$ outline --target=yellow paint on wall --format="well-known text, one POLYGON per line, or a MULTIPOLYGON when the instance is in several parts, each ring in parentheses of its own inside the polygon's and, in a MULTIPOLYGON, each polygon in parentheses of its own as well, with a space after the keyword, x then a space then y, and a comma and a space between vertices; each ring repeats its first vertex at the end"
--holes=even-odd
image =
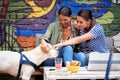
POLYGON ((26 0, 26 1, 32 9, 34 11, 32 12, 28 15, 28 18, 37 18, 42 16, 46 14, 52 10, 56 3, 56 0, 52 0, 52 2, 50 6, 46 8, 44 8, 37 6, 34 2, 34 0, 26 0))

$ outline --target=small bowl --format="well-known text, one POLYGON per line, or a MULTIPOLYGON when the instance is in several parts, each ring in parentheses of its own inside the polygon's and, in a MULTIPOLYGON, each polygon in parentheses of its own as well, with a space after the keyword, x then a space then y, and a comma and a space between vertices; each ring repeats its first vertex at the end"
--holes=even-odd
POLYGON ((80 67, 81 66, 74 66, 66 65, 67 69, 73 73, 79 72, 78 71, 80 67))

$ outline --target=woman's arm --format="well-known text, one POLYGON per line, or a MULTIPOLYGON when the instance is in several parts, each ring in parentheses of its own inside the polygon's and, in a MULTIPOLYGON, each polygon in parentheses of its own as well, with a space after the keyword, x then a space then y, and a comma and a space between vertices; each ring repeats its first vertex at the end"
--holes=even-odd
POLYGON ((75 37, 62 43, 61 43, 54 45, 54 48, 58 49, 60 47, 68 45, 72 45, 80 43, 84 41, 90 40, 91 39, 95 37, 90 33, 88 33, 90 32, 86 33, 83 35, 75 37))
POLYGON ((48 42, 50 41, 48 40, 50 40, 53 29, 53 25, 54 26, 52 22, 48 27, 42 39, 43 39, 48 42))

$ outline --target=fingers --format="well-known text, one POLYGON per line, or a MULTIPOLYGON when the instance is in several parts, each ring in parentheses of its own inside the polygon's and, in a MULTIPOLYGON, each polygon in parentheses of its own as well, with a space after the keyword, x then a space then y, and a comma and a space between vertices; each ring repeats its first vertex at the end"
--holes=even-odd
POLYGON ((53 48, 57 50, 57 49, 61 47, 62 45, 60 43, 53 46, 53 48))
POLYGON ((48 44, 45 40, 41 40, 41 49, 44 53, 48 53, 50 49, 49 50, 49 45, 48 44))
POLYGON ((43 39, 41 39, 40 42, 41 44, 46 43, 48 43, 43 39))
POLYGON ((41 47, 42 52, 47 53, 49 52, 49 50, 48 46, 44 46, 46 45, 42 46, 41 47))
POLYGON ((56 45, 55 45, 52 47, 56 50, 58 50, 59 47, 56 45))

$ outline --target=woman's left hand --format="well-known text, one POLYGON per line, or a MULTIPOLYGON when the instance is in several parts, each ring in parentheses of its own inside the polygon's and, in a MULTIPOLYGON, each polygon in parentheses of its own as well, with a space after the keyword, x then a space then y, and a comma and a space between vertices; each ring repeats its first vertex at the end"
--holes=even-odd
POLYGON ((62 43, 57 43, 59 44, 56 44, 52 47, 57 50, 58 48, 63 46, 62 43))

